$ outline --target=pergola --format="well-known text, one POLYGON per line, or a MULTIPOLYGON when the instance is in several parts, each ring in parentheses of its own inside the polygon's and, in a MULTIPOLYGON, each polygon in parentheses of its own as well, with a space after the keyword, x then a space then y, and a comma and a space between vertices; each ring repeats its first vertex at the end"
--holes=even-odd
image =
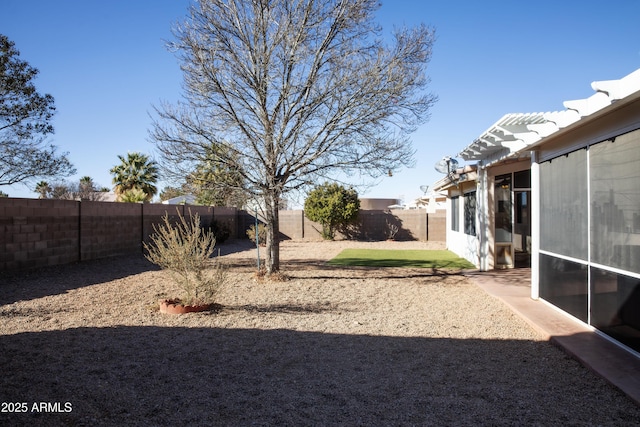
POLYGON ((596 93, 585 99, 566 101, 563 104, 566 110, 540 113, 510 113, 502 117, 456 156, 466 161, 476 161, 481 162, 483 168, 510 158, 520 158, 529 157, 529 148, 536 143, 549 136, 577 122, 584 117, 590 116, 617 101, 639 90, 640 69, 619 80, 595 81, 590 85, 596 93))

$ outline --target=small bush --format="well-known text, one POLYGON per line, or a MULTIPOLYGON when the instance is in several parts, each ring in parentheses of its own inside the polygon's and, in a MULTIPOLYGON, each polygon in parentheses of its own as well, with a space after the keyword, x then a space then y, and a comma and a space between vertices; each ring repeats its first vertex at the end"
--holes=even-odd
POLYGON ((360 207, 360 203, 357 192, 352 188, 348 189, 336 183, 326 183, 318 186, 311 190, 306 199, 304 205, 304 213, 306 217, 312 221, 319 222, 322 227, 321 234, 324 240, 333 240, 337 230, 346 228, 357 221, 360 207))
POLYGON ((143 243, 146 252, 145 256, 148 260, 164 269, 168 270, 174 279, 182 288, 184 295, 180 298, 180 302, 185 305, 192 305, 213 303, 215 296, 227 280, 226 269, 217 259, 211 259, 216 241, 212 233, 201 228, 199 215, 195 213, 188 222, 180 213, 176 224, 172 225, 167 214, 163 216, 162 223, 154 227, 155 232, 151 237, 152 244, 143 243))
MULTIPOLYGON (((266 242, 267 234, 267 230, 264 224, 258 224, 258 233, 259 243, 263 246, 266 242)), ((256 230, 255 225, 251 225, 247 231, 246 232, 247 237, 255 243, 256 243, 256 230)))

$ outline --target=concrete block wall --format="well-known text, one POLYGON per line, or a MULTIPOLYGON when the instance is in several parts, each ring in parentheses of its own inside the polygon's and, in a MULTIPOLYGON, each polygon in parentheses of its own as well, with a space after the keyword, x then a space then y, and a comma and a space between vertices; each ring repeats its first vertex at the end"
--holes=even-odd
POLYGON ((182 215, 188 217, 197 213, 200 217, 200 222, 201 226, 207 228, 211 226, 214 221, 221 227, 226 227, 229 232, 229 238, 233 239, 238 238, 239 232, 238 224, 239 222, 239 211, 233 207, 221 207, 203 206, 181 205, 143 204, 143 230, 142 237, 147 244, 150 240, 150 236, 154 233, 154 224, 160 224, 164 215, 168 213, 170 222, 174 222, 178 220, 178 215, 182 215))
POLYGON ((394 223, 399 226, 399 230, 396 236, 396 240, 416 240, 425 241, 430 240, 428 234, 428 215, 425 210, 393 210, 390 215, 393 217, 388 221, 393 224, 394 223))
POLYGON ((237 221, 237 238, 242 239, 247 238, 246 231, 253 225, 255 225, 255 215, 252 211, 251 213, 244 210, 239 210, 236 221, 237 221))
POLYGON ((283 238, 290 239, 303 239, 305 235, 304 211, 300 210, 279 211, 279 220, 280 232, 283 238))
MULTIPOLYGON (((428 215, 425 210, 395 210, 391 211, 377 210, 360 210, 358 222, 348 228, 346 232, 337 234, 337 239, 384 240, 388 237, 388 229, 387 222, 397 225, 399 230, 395 237, 398 240, 419 240, 423 241, 430 240, 428 225, 428 215)), ((280 211, 280 232, 284 238, 311 240, 322 240, 321 225, 306 218, 302 210, 280 211)), ((442 232, 444 234, 444 224, 442 232)))
POLYGON ((387 215, 381 210, 360 210, 359 215, 358 224, 352 229, 358 239, 371 241, 384 240, 387 238, 385 231, 386 231, 386 225, 385 220, 387 219, 387 215))
MULTIPOLYGON (((321 235, 311 228, 314 223, 304 217, 304 211, 300 210, 283 210, 279 212, 279 220, 280 238, 286 240, 292 239, 305 240, 321 240, 321 235)), ((237 222, 238 238, 243 238, 247 237, 246 232, 250 227, 255 226, 255 212, 251 212, 240 210, 237 213, 237 222)), ((258 222, 264 225, 264 218, 258 212, 258 222)))
MULTIPOLYGON (((163 216, 168 213, 172 221, 178 220, 178 212, 186 216, 199 213, 203 227, 209 227, 213 221, 228 228, 231 238, 246 238, 246 229, 255 224, 254 214, 234 208, 152 204, 137 204, 104 202, 0 198, 0 270, 16 270, 70 263, 119 255, 142 253, 143 241, 148 242, 155 224, 161 223, 163 216)), ((397 240, 428 240, 445 241, 445 214, 427 214, 424 210, 408 211, 372 211, 362 210, 358 224, 350 227, 347 233, 337 235, 339 239, 383 240, 387 238, 387 222, 398 224, 400 230, 396 236, 397 240)), ((307 220, 302 210, 280 211, 280 224, 281 238, 315 241, 322 240, 320 224, 307 220)))
POLYGON ((79 251, 79 208, 77 202, 58 200, 52 201, 48 200, 18 199, 0 198, 0 269, 21 269, 77 262, 80 256, 79 251))
POLYGON ((200 217, 200 223, 202 227, 209 227, 213 221, 214 211, 214 207, 202 206, 178 205, 154 204, 142 204, 142 228, 141 237, 147 244, 150 240, 150 236, 155 233, 154 227, 162 223, 165 215, 169 215, 169 220, 172 224, 177 222, 180 214, 188 219, 190 215, 198 214, 200 217))
POLYGON ((81 261, 142 252, 142 214, 143 204, 135 203, 119 203, 87 201, 77 202, 80 210, 80 245, 81 261))
POLYGON ((390 225, 398 226, 398 230, 394 238, 397 240, 417 240, 424 241, 428 240, 427 225, 427 221, 428 215, 425 210, 394 210, 390 211, 376 210, 369 210, 365 211, 360 211, 359 226, 360 238, 366 240, 384 240, 390 237, 390 225))
POLYGON ((304 238, 305 240, 316 241, 323 240, 321 232, 322 228, 321 224, 310 220, 304 216, 304 211, 300 211, 303 218, 302 220, 303 222, 304 238))
POLYGON ((428 240, 433 241, 437 241, 446 242, 446 212, 440 211, 433 214, 429 214, 428 219, 428 240))
POLYGON ((160 204, 142 204, 142 229, 141 234, 143 241, 148 244, 151 241, 150 236, 154 234, 155 232, 154 226, 160 225, 162 223, 162 219, 165 214, 168 214, 171 223, 177 222, 178 214, 182 214, 183 210, 183 206, 168 205, 160 204))
POLYGON ((154 232, 154 224, 162 223, 162 218, 167 212, 173 222, 178 219, 178 213, 188 216, 191 212, 200 214, 202 226, 209 227, 214 219, 220 224, 226 225, 230 232, 230 238, 238 238, 238 212, 236 208, 227 208, 196 206, 79 201, 0 198, 0 270, 17 270, 57 265, 112 256, 142 253, 143 241, 150 242, 149 236, 154 232))

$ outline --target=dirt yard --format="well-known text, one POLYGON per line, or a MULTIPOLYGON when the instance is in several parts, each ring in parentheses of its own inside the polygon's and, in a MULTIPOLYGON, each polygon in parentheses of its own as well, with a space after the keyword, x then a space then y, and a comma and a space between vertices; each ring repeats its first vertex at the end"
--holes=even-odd
POLYGON ((0 425, 154 426, 159 425, 286 426, 531 425, 640 425, 640 407, 546 341, 506 307, 474 285, 458 272, 391 268, 335 268, 324 263, 346 247, 389 247, 419 249, 441 249, 439 245, 417 242, 283 242, 281 253, 283 271, 291 277, 285 282, 256 282, 256 251, 244 240, 220 245, 221 255, 229 266, 233 281, 219 296, 217 310, 187 315, 164 315, 157 310, 158 298, 177 296, 169 277, 141 257, 117 258, 9 275, 0 279, 0 364, 2 368, 0 425))

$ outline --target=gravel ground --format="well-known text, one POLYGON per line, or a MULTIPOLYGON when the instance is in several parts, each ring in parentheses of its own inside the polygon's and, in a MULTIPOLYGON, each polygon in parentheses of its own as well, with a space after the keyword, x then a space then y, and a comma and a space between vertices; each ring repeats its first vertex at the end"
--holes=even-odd
POLYGON ((324 263, 346 247, 441 248, 425 242, 282 242, 281 254, 283 268, 290 280, 275 282, 255 281, 255 250, 240 240, 219 246, 234 281, 220 293, 216 310, 184 315, 164 315, 157 310, 157 299, 176 295, 169 277, 140 257, 116 258, 11 275, 0 278, 0 402, 0 425, 100 425, 139 426, 150 425, 379 426, 436 425, 640 425, 640 408, 616 389, 547 342, 504 305, 475 286, 458 272, 391 268, 334 268, 324 263))

